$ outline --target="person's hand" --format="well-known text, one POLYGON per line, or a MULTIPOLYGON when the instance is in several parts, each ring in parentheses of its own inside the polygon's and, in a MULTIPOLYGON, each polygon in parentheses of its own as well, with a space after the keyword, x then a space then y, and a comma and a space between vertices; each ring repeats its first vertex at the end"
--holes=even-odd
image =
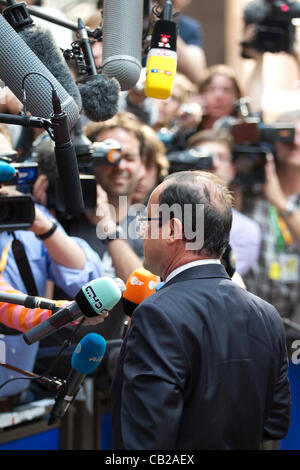
POLYGON ((176 121, 181 131, 192 129, 196 129, 202 119, 203 113, 202 108, 199 103, 193 102, 189 102, 191 103, 186 103, 181 106, 177 112, 176 121))
POLYGON ((46 216, 42 211, 35 206, 35 218, 32 225, 29 230, 33 232, 34 234, 38 236, 46 233, 51 229, 53 222, 53 221, 46 216))
POLYGON ((141 105, 145 100, 147 98, 145 92, 146 70, 146 68, 143 68, 141 72, 140 77, 138 81, 135 86, 131 88, 128 92, 127 99, 130 105, 131 104, 137 106, 141 105))
POLYGON ((39 175, 34 184, 32 193, 35 198, 37 202, 45 206, 47 206, 47 192, 49 188, 49 182, 47 176, 42 174, 43 175, 39 175))
POLYGON ((282 190, 279 179, 277 174, 273 156, 270 152, 266 157, 267 161, 265 167, 265 176, 264 193, 266 198, 278 211, 285 210, 287 202, 287 199, 285 195, 282 190))
POLYGON ((243 40, 241 43, 242 47, 242 55, 244 58, 253 59, 256 61, 258 61, 262 60, 263 54, 255 49, 250 45, 246 45, 249 43, 251 44, 255 34, 256 26, 255 24, 251 24, 247 25, 244 31, 244 35, 243 40))
MULTIPOLYGON (((90 326, 97 325, 104 322, 105 319, 109 316, 109 312, 105 312, 94 317, 85 317, 84 326, 90 326)), ((76 321, 80 322, 83 317, 81 317, 76 321)))
MULTIPOLYGON (((109 312, 106 311, 101 314, 94 317, 88 317, 82 316, 78 318, 78 319, 71 323, 75 325, 79 323, 83 318, 85 319, 84 324, 86 326, 91 326, 99 324, 103 322, 108 317, 109 313, 109 312)), ((56 306, 60 308, 68 307, 68 306, 72 305, 73 301, 63 300, 57 300, 59 301, 55 301, 56 306)))

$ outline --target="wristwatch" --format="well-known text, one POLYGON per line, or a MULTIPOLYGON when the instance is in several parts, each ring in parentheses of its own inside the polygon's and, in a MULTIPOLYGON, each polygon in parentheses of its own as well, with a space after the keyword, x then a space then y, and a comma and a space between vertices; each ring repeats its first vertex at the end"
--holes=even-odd
POLYGON ((105 244, 107 244, 112 241, 116 239, 126 238, 124 236, 124 231, 121 226, 116 225, 116 231, 108 236, 107 238, 100 240, 105 244))
POLYGON ((297 212, 300 210, 298 205, 296 203, 289 200, 288 199, 286 206, 284 210, 280 211, 279 210, 279 215, 284 219, 297 212))

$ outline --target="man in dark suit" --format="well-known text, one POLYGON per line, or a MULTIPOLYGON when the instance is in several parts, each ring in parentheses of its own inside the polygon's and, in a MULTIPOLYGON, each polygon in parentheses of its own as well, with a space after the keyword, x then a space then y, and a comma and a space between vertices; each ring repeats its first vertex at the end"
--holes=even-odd
POLYGON ((279 314, 273 306, 236 285, 227 274, 219 260, 228 243, 232 219, 230 194, 220 179, 214 175, 198 171, 173 173, 151 193, 144 231, 145 268, 166 281, 162 288, 142 302, 134 311, 130 327, 122 346, 112 385, 112 410, 113 440, 115 449, 259 449, 263 439, 281 440, 286 434, 289 426, 290 400, 285 334, 279 314))

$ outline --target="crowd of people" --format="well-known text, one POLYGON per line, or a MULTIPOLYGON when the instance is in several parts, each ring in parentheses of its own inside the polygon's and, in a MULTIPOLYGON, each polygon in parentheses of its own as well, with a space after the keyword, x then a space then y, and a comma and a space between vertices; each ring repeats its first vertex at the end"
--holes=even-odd
MULTIPOLYGON (((282 115, 278 109, 277 123, 293 126, 294 136, 288 141, 275 137, 272 142, 248 141, 240 124, 246 121, 241 109, 244 92, 235 71, 225 63, 207 66, 201 24, 185 15, 185 8, 192 0, 173 0, 174 12, 178 12, 178 68, 170 98, 159 100, 147 97, 144 92, 145 68, 136 86, 120 94, 118 114, 103 122, 93 122, 82 116, 82 133, 94 144, 114 139, 121 147, 121 157, 116 164, 94 158, 86 168, 79 166, 80 172, 94 176, 94 207, 87 206, 81 215, 66 214, 56 198, 60 184, 55 166, 54 145, 47 132, 28 133, 4 124, 0 126, 1 158, 16 150, 21 160, 40 163, 40 173, 31 189, 35 202, 35 219, 30 230, 0 231, 0 288, 69 302, 85 283, 101 276, 118 277, 126 283, 132 273, 143 267, 159 277, 164 285, 135 310, 122 346, 112 383, 112 414, 114 446, 119 449, 258 449, 265 439, 280 440, 288 433, 290 410, 288 361, 293 351, 293 343, 300 335, 295 328, 284 326, 284 318, 300 325, 299 295, 300 271, 300 108, 282 115), (197 206, 203 206, 204 233, 201 248, 186 249, 188 216, 171 212, 167 221, 159 207, 193 207, 191 218, 193 232, 198 229, 197 206), (23 245, 30 267, 25 274, 16 260, 14 247, 18 241, 23 245), (160 237, 165 227, 167 236, 160 237)), ((0 301, 0 332, 6 345, 6 363, 41 374, 55 358, 55 352, 48 357, 43 351, 58 350, 75 328, 70 324, 34 345, 26 345, 21 334, 50 316, 52 312, 26 309, 19 311, 0 301)), ((21 380, 8 381, 19 375, 0 367, 0 384, 9 381, 0 391, 0 413, 19 404, 48 394, 46 390, 21 380)), ((72 339, 74 345, 87 331, 99 332, 106 340, 121 339, 126 317, 120 302, 106 315, 85 321, 72 339)), ((0 111, 17 115, 21 105, 7 88, 7 101, 0 105, 0 111)), ((98 1, 92 12, 87 8, 86 25, 96 28, 95 17, 101 19, 102 2, 98 1)), ((56 366, 55 375, 68 374, 71 354, 56 366)), ((0 195, 18 195, 22 189, 2 185, 0 195)), ((93 48, 97 65, 101 67, 102 45, 96 41, 93 48)), ((160 11, 164 1, 154 1, 155 12, 160 11)))

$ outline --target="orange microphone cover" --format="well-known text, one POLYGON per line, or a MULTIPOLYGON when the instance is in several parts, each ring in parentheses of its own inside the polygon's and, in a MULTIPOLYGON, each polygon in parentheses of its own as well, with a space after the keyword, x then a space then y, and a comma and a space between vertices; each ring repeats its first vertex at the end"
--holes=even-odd
POLYGON ((123 302, 125 313, 129 316, 131 316, 134 309, 138 305, 147 297, 155 292, 155 288, 160 282, 160 278, 143 268, 134 271, 131 275, 127 281, 126 285, 126 289, 123 294, 123 302))

